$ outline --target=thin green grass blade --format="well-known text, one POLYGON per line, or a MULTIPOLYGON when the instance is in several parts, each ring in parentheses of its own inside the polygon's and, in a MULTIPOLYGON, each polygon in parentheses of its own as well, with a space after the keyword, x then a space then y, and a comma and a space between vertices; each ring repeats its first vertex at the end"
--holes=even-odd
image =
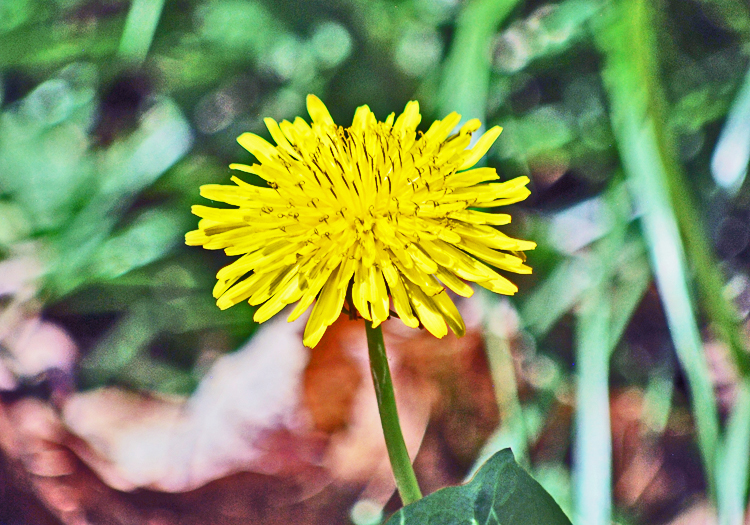
POLYGON ((133 0, 126 20, 124 30, 120 42, 118 53, 124 59, 137 63, 143 62, 148 54, 164 4, 164 0, 133 0))
POLYGON ((717 185, 733 195, 737 193, 745 179, 750 159, 750 72, 748 72, 741 88, 731 108, 714 150, 711 162, 711 172, 717 185))
MULTIPOLYGON (((633 277, 643 279, 644 270, 621 278, 623 268, 632 265, 633 250, 624 250, 629 219, 629 199, 622 184, 614 182, 604 196, 614 218, 612 230, 592 247, 592 285, 582 297, 577 312, 575 360, 576 370, 576 399, 574 452, 575 502, 577 522, 592 525, 610 525, 612 512, 612 451, 609 394, 609 363, 612 352, 640 299, 641 293, 630 293, 623 296, 623 288, 635 288, 628 281, 633 277)), ((635 267, 644 266, 643 262, 638 264, 636 258, 635 267)))
POLYGON ((684 249, 670 195, 666 162, 669 154, 663 150, 659 137, 661 122, 657 105, 658 79, 653 62, 654 47, 651 40, 651 7, 646 1, 633 2, 615 1, 598 27, 598 42, 605 55, 604 81, 611 103, 612 121, 617 143, 631 190, 641 214, 641 222, 652 266, 677 354, 689 382, 697 429, 699 445, 711 494, 715 492, 715 453, 719 441, 719 419, 696 318, 692 307, 684 249))
POLYGON ((455 110, 465 119, 478 118, 484 122, 491 73, 490 50, 492 39, 499 26, 520 0, 473 0, 466 3, 457 21, 454 40, 444 65, 438 96, 440 113, 445 114, 455 110))
POLYGON ((667 426, 670 412, 671 412, 674 389, 674 370, 668 369, 658 369, 653 372, 650 377, 643 396, 643 420, 654 436, 659 436, 663 433, 667 426))
POLYGON ((576 345, 576 396, 574 460, 576 523, 592 525, 609 525, 611 521, 611 465, 612 459, 609 403, 609 374, 610 310, 606 282, 600 279, 598 284, 588 291, 580 304, 577 318, 576 345))
POLYGON ((735 525, 743 522, 745 513, 748 484, 748 475, 750 467, 750 381, 745 380, 740 385, 734 408, 726 428, 725 441, 721 449, 717 473, 718 497, 718 502, 720 525, 735 525))
POLYGON ((519 397, 507 325, 512 323, 507 320, 516 315, 507 301, 492 304, 493 298, 489 298, 484 294, 479 294, 480 298, 487 298, 482 306, 482 311, 489 311, 486 317, 485 343, 496 400, 500 415, 501 423, 485 445, 467 475, 467 479, 471 478, 492 455, 505 448, 510 448, 521 464, 528 467, 528 448, 529 438, 519 397))
POLYGON ((547 278, 533 290, 523 302, 521 308, 521 314, 525 327, 538 337, 544 337, 555 323, 577 303, 584 292, 592 285, 590 259, 582 257, 571 257, 559 263, 547 278))

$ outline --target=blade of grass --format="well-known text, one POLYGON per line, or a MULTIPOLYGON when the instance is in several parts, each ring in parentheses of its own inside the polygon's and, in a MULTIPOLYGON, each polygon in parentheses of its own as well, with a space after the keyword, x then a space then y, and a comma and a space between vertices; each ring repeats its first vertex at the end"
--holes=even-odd
POLYGON ((438 97, 441 115, 456 110, 465 119, 478 118, 484 122, 489 88, 491 68, 491 45, 492 39, 499 26, 520 0, 472 0, 464 6, 458 18, 452 45, 444 64, 438 97))
POLYGON ((509 302, 502 301, 493 305, 488 301, 495 300, 481 293, 480 297, 488 297, 482 309, 489 312, 486 318, 485 344, 496 400, 499 410, 501 423, 493 435, 488 441, 467 477, 471 478, 487 459, 504 448, 511 448, 519 463, 528 467, 528 435, 518 394, 514 363, 511 351, 508 326, 515 323, 507 321, 517 316, 509 302))
POLYGON ((641 222, 656 280, 677 354, 688 380, 695 417, 699 444, 710 492, 715 495, 715 457, 719 436, 719 419, 696 318, 692 307, 684 249, 669 192, 665 160, 669 156, 662 148, 659 137, 661 122, 655 101, 658 78, 653 62, 654 47, 652 43, 650 5, 643 0, 628 3, 621 0, 611 5, 608 18, 601 20, 597 28, 598 41, 607 61, 602 75, 610 99, 613 128, 632 193, 641 213, 641 222))
POLYGON ((128 13, 120 43, 118 53, 121 57, 131 62, 140 63, 146 58, 153 39, 164 4, 164 0, 133 0, 128 13))
POLYGON ((606 236, 594 244, 591 253, 592 285, 582 297, 577 312, 575 360, 576 368, 576 398, 574 456, 575 494, 575 507, 578 522, 589 525, 607 525, 611 523, 612 505, 612 451, 609 403, 609 359, 643 292, 623 294, 623 289, 633 289, 637 292, 645 289, 645 285, 637 286, 638 277, 643 282, 643 274, 648 275, 648 271, 622 275, 622 269, 631 266, 632 253, 625 249, 630 203, 622 183, 616 180, 605 193, 605 200, 614 218, 612 228, 606 236), (632 277, 636 277, 636 287, 631 284, 632 277))
POLYGON ((584 257, 570 257, 559 263, 554 269, 527 297, 522 303, 520 311, 525 327, 537 337, 544 337, 560 318, 576 304, 582 295, 591 285, 590 261, 584 257))
POLYGON ((670 412, 671 412, 674 389, 674 371, 669 366, 662 369, 657 369, 651 375, 643 397, 643 420, 651 432, 655 436, 659 436, 663 433, 667 426, 670 412))
POLYGON ((741 88, 731 108, 714 150, 711 162, 711 171, 716 184, 734 196, 737 193, 745 179, 750 159, 750 72, 748 72, 741 88))
POLYGON ((609 343, 610 305, 607 299, 607 287, 600 268, 598 283, 587 292, 580 305, 577 317, 576 342, 576 397, 574 457, 576 523, 591 525, 609 525, 611 521, 611 440, 608 379, 609 375, 609 343))
POLYGON ((750 465, 750 381, 746 380, 740 384, 736 402, 727 426, 725 439, 719 455, 718 476, 717 482, 718 488, 718 502, 720 525, 734 525, 743 523, 745 512, 748 483, 748 476, 750 465))
POLYGON ((635 309, 640 303, 651 281, 651 274, 642 243, 637 241, 632 241, 623 245, 624 258, 620 270, 616 276, 618 282, 612 291, 612 312, 610 328, 610 352, 615 349, 629 323, 635 309))

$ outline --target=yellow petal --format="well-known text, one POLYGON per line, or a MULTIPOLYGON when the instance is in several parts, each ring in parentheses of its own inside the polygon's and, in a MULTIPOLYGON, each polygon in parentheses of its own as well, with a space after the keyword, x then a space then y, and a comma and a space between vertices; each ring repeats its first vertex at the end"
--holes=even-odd
POLYGON ((457 277, 448 269, 440 267, 436 275, 439 280, 456 294, 465 297, 471 297, 473 294, 473 289, 466 283, 457 277))
POLYGON ((423 326, 432 334, 437 338, 441 338, 447 334, 447 329, 445 321, 440 311, 433 301, 416 286, 405 281, 408 293, 417 315, 423 326))
POLYGON ((437 270, 437 264, 426 254, 420 249, 418 245, 411 243, 406 250, 416 264, 419 269, 428 274, 434 274, 437 270))
POLYGON ((185 241, 186 245, 191 246, 199 246, 205 244, 209 239, 202 230, 194 230, 186 233, 185 237, 185 241))
POLYGON ((356 109, 351 128, 355 131, 362 132, 366 128, 369 115, 371 114, 370 109, 367 105, 363 105, 356 109))
POLYGON ((421 116, 419 112, 419 103, 416 101, 411 101, 407 103, 404 112, 397 118, 393 127, 394 133, 402 133, 415 130, 421 121, 421 116))
POLYGON ((461 337, 465 335, 466 329, 465 324, 460 314, 455 305, 446 292, 442 292, 430 298, 441 313, 451 329, 457 336, 461 337))
POLYGON ((353 286, 352 289, 352 300, 356 309, 362 317, 368 320, 372 320, 367 302, 368 271, 364 267, 362 264, 358 264, 355 269, 353 286))
POLYGON ((383 261, 383 273, 390 289, 396 311, 403 323, 412 328, 419 327, 419 320, 413 314, 407 292, 401 276, 392 264, 387 259, 383 261))
POLYGON ((238 303, 247 299, 261 287, 263 283, 261 281, 263 274, 255 274, 252 275, 230 288, 226 289, 222 295, 217 300, 217 306, 223 310, 228 308, 238 303))
POLYGON ((441 121, 440 120, 433 122, 433 123, 423 137, 422 141, 426 144, 431 143, 435 144, 444 141, 453 129, 457 126, 461 119, 461 115, 455 112, 452 112, 441 121))
POLYGON ((373 327, 378 326, 374 323, 380 323, 388 319, 390 314, 389 309, 389 299, 384 279, 380 269, 375 266, 371 266, 369 272, 369 277, 371 284, 371 288, 374 292, 371 298, 371 306, 373 327))
POLYGON ((503 128, 499 126, 495 126, 486 132, 485 132, 470 151, 470 155, 466 158, 458 169, 459 171, 467 169, 475 165, 487 152, 501 133, 503 128))
POLYGON ((237 138, 237 142, 244 148, 251 153, 262 162, 269 162, 279 154, 274 147, 264 139, 253 133, 244 133, 237 138))
POLYGON ((460 129, 459 133, 462 134, 472 133, 477 130, 481 127, 481 123, 479 119, 474 118, 466 122, 460 129))
POLYGON ((490 213, 473 210, 467 210, 463 211, 452 212, 448 214, 448 217, 470 223, 475 224, 502 225, 509 224, 511 221, 511 216, 508 214, 500 214, 490 213))
POLYGON ((307 109, 313 122, 328 125, 334 125, 334 122, 323 102, 315 95, 309 94, 307 97, 307 109))
POLYGON ((277 146, 281 148, 295 158, 299 158, 297 153, 291 145, 290 143, 275 120, 271 118, 265 118, 264 121, 272 137, 277 144, 277 146))
POLYGON ((514 295, 518 290, 517 286, 505 278, 497 275, 497 278, 490 281, 476 281, 477 284, 495 293, 507 295, 514 295))
MULTIPOLYGON (((336 278, 331 278, 325 284, 307 322, 303 339, 303 343, 310 348, 316 346, 325 331, 338 317, 341 311, 346 291, 338 288, 338 283, 336 278)), ((341 266, 336 273, 339 274, 341 266)))
POLYGON ((218 279, 213 289, 213 297, 217 299, 229 289, 241 276, 238 275, 231 278, 224 280, 218 279))
POLYGON ((532 272, 531 268, 523 264, 523 260, 513 255, 491 249, 482 244, 469 239, 464 239, 459 247, 471 253, 498 268, 520 274, 529 274, 532 272))
POLYGON ((493 180, 497 180, 501 177, 499 177, 495 168, 483 167, 456 173, 448 177, 446 181, 451 187, 465 187, 474 185, 493 180))
POLYGON ((253 320, 258 323, 262 323, 274 316, 284 308, 286 304, 280 295, 275 295, 263 304, 255 313, 253 317, 253 320))

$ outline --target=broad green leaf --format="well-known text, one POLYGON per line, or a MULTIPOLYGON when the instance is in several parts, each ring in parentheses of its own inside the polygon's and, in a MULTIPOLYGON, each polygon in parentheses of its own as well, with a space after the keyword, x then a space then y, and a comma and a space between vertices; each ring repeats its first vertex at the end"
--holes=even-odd
POLYGON ((403 508, 393 515, 386 525, 538 525, 571 525, 570 521, 550 495, 522 468, 517 464, 510 449, 504 449, 491 457, 470 482, 462 486, 445 488, 403 508))

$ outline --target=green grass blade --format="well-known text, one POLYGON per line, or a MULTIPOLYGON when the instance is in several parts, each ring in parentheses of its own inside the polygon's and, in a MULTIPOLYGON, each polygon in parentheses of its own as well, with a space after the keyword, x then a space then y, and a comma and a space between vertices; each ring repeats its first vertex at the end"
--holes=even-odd
POLYGON ((598 40, 606 58, 606 65, 603 73, 605 85, 610 99, 614 132, 631 189, 641 214, 643 233, 648 245, 650 259, 677 354, 689 382, 697 429, 699 445, 709 486, 714 489, 715 454, 719 437, 719 421, 710 378, 688 285, 688 275, 684 250, 675 213, 670 198, 666 163, 668 154, 662 150, 659 135, 662 120, 658 118, 658 108, 655 102, 658 78, 652 63, 654 50, 650 38, 651 6, 642 0, 635 2, 614 2, 607 18, 599 25, 598 40))
POLYGON ((746 497, 748 485, 748 477, 750 465, 750 381, 745 380, 740 386, 736 402, 726 429, 725 441, 721 450, 717 472, 718 502, 720 521, 720 525, 732 525, 743 523, 746 505, 746 497))
POLYGON ((538 337, 544 337, 558 320, 578 302, 583 294, 591 285, 591 264, 589 259, 584 257, 571 257, 559 263, 554 269, 527 297, 523 302, 521 308, 521 314, 525 327, 538 337))
POLYGON ((745 179, 750 159, 750 71, 746 76, 743 84, 731 108, 714 150, 711 162, 711 171, 716 184, 733 195, 737 193, 745 179))
POLYGON ((609 525, 611 521, 611 438, 609 404, 609 374, 610 310, 606 282, 600 279, 599 283, 587 292, 579 308, 577 321, 576 354, 576 396, 574 461, 576 522, 591 525, 609 525))
MULTIPOLYGON (((482 311, 489 311, 485 318, 485 343, 496 400, 500 415, 501 423, 482 449, 467 477, 471 478, 492 455, 505 448, 510 448, 521 464, 528 467, 528 434, 519 398, 516 378, 507 325, 512 324, 506 320, 516 315, 506 300, 494 304, 483 300, 482 311)), ((480 294, 480 299, 487 296, 480 294)))
POLYGON ((133 0, 126 20, 124 30, 120 42, 118 53, 122 58, 134 62, 139 63, 145 60, 152 42, 164 4, 164 0, 133 0))
POLYGON ((491 69, 491 55, 490 48, 493 37, 499 26, 517 5, 519 0, 472 0, 466 4, 459 16, 452 45, 443 67, 443 73, 438 96, 440 113, 445 114, 455 111, 462 115, 464 119, 479 118, 484 124, 491 69))

